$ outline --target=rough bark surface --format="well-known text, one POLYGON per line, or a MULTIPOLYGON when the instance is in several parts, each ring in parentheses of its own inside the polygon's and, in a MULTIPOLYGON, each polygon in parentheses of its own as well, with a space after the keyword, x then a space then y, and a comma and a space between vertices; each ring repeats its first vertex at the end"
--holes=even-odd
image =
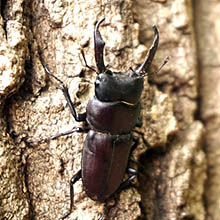
POLYGON ((29 57, 27 43, 25 21, 23 17, 23 12, 22 1, 17 2, 14 6, 10 1, 9 5, 5 5, 5 1, 1 1, 1 7, 0 26, 0 40, 1 44, 0 49, 0 124, 0 190, 0 219, 29 219, 30 206, 28 200, 28 194, 24 182, 24 167, 22 161, 22 155, 24 151, 24 145, 18 145, 14 143, 13 139, 9 136, 7 128, 8 128, 8 108, 6 100, 9 96, 18 91, 19 88, 23 82, 25 73, 24 68, 25 62, 29 57), (8 10, 8 13, 4 13, 4 10, 8 10))
MULTIPOLYGON (((205 155, 202 149, 203 126, 201 122, 196 120, 195 116, 198 106, 197 98, 198 94, 197 58, 196 53, 194 28, 192 21, 192 8, 191 1, 135 1, 134 13, 135 18, 140 25, 140 43, 146 42, 149 37, 148 30, 149 26, 153 24, 157 24, 161 34, 161 38, 158 57, 160 61, 165 54, 169 54, 170 60, 167 66, 159 73, 155 79, 158 89, 163 93, 168 94, 172 101, 173 107, 173 112, 178 123, 178 132, 163 143, 162 146, 166 145, 164 153, 155 148, 147 152, 140 158, 143 162, 142 166, 147 168, 142 170, 142 175, 140 175, 140 188, 142 199, 143 210, 144 219, 158 219, 162 220, 173 219, 197 219, 201 220, 205 219, 205 210, 203 202, 204 184, 206 176, 206 162, 205 155)), ((154 123, 148 120, 150 128, 154 127, 154 123)), ((160 124, 163 116, 156 121, 160 124)), ((160 133, 159 125, 156 130, 160 133)), ((147 140, 151 139, 152 135, 147 140)))
MULTIPOLYGON (((145 79, 145 87, 142 97, 142 116, 143 124, 141 128, 135 128, 134 133, 140 136, 140 145, 131 158, 130 165, 139 170, 138 179, 132 187, 117 194, 107 202, 106 219, 124 219, 128 220, 141 219, 157 220, 206 219, 206 213, 211 220, 218 220, 219 195, 218 158, 218 153, 219 108, 218 104, 219 78, 217 74, 218 65, 217 46, 213 44, 218 42, 217 34, 219 29, 211 12, 215 6, 216 17, 218 13, 217 0, 208 5, 205 1, 195 1, 193 6, 189 0, 152 0, 136 1, 127 0, 53 1, 45 0, 36 1, 9 0, 1 1, 0 32, 1 41, 0 54, 0 182, 0 219, 57 219, 66 213, 70 204, 69 180, 80 168, 83 142, 86 134, 74 133, 49 142, 36 145, 27 144, 25 139, 34 140, 50 136, 81 125, 75 122, 71 115, 58 84, 44 72, 39 56, 37 46, 41 48, 44 61, 52 72, 68 86, 73 102, 79 112, 84 112, 88 100, 94 93, 94 81, 97 74, 86 68, 80 52, 83 47, 89 66, 95 66, 93 38, 94 23, 104 17, 105 21, 100 28, 103 38, 106 42, 105 61, 113 71, 128 71, 130 67, 134 68, 142 62, 153 39, 152 25, 156 24, 160 32, 160 43, 152 68, 152 73, 166 56, 170 55, 170 62, 153 78, 145 79), (209 178, 206 189, 204 187, 207 167, 203 144, 205 138, 209 178), (215 40, 203 31, 210 25, 212 29, 215 40), (203 199, 206 194, 205 207, 203 199), (200 118, 204 121, 205 130, 200 118), (213 23, 206 23, 207 19, 213 23), (202 98, 198 103, 198 96, 202 98), (206 46, 208 41, 210 46, 206 46)), ((75 203, 73 211, 69 219, 98 219, 103 210, 103 205, 88 198, 83 189, 81 180, 74 185, 75 195, 74 199, 75 203)))
POLYGON ((220 150, 220 136, 219 138, 220 130, 220 57, 219 53, 220 49, 220 34, 219 36, 220 24, 219 20, 220 6, 219 1, 213 0, 209 2, 203 1, 199 1, 199 3, 194 2, 195 8, 195 20, 196 34, 198 53, 198 66, 200 82, 200 116, 205 125, 206 130, 205 137, 205 150, 207 157, 207 165, 208 163, 207 176, 208 176, 205 187, 205 202, 207 210, 206 220, 215 220, 219 219, 220 213, 220 156, 219 158, 220 150))

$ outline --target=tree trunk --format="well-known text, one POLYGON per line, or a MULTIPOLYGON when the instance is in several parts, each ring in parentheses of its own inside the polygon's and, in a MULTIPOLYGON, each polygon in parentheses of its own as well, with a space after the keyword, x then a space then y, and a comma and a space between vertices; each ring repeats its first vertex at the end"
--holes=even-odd
MULTIPOLYGON (((66 84, 77 112, 84 112, 88 101, 94 94, 94 84, 96 73, 86 67, 81 54, 83 48, 88 65, 95 67, 93 32, 95 23, 105 16, 105 20, 100 27, 100 31, 106 44, 105 49, 105 62, 112 71, 129 71, 131 66, 133 70, 143 61, 154 36, 152 25, 157 25, 160 33, 160 42, 152 68, 152 72, 160 65, 166 56, 170 56, 170 60, 155 77, 145 77, 145 86, 141 101, 142 105, 142 127, 134 129, 134 134, 140 137, 139 147, 134 151, 129 165, 139 170, 138 177, 133 186, 116 194, 106 202, 105 219, 121 219, 132 220, 137 219, 162 220, 196 219, 201 220, 206 219, 217 220, 219 215, 219 200, 220 196, 218 172, 218 157, 219 103, 218 56, 217 20, 210 16, 218 12, 217 1, 209 4, 205 1, 195 1, 193 5, 189 0, 177 0, 173 1, 157 0, 71 1, 26 1, 10 0, 1 2, 0 97, 0 125, 1 129, 0 138, 0 219, 58 219, 68 211, 70 203, 69 180, 81 168, 81 156, 83 144, 86 134, 76 133, 38 144, 28 144, 28 141, 44 138, 83 125, 74 121, 58 83, 44 71, 39 55, 38 46, 41 50, 43 59, 49 70, 66 84), (204 187, 207 174, 209 178, 206 187, 204 187), (207 75, 207 70, 213 74, 207 75), (203 16, 208 19, 199 19, 203 16)), ((80 180, 74 186, 74 207, 71 215, 66 219, 98 219, 103 211, 103 205, 90 199, 86 194, 80 180)))

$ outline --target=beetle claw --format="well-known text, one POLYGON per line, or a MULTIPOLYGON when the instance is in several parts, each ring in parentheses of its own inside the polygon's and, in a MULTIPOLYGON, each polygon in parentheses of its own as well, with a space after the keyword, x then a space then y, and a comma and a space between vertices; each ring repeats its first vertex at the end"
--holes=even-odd
POLYGON ((153 28, 155 35, 154 40, 148 52, 147 56, 145 60, 142 64, 136 71, 137 74, 142 76, 147 74, 149 71, 150 66, 155 55, 159 41, 159 33, 157 28, 155 25, 151 27, 153 28))
POLYGON ((97 22, 97 23, 94 30, 94 37, 95 53, 95 57, 96 63, 99 73, 100 73, 104 72, 106 68, 104 62, 103 55, 104 45, 105 47, 105 42, 104 42, 98 29, 100 25, 105 19, 106 18, 104 18, 97 22))

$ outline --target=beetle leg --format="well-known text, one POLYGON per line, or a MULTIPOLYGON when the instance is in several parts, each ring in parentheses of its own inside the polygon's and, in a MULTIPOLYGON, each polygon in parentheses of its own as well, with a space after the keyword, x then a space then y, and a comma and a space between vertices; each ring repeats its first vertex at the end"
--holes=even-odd
POLYGON ((158 30, 156 26, 151 27, 153 28, 155 35, 154 40, 149 50, 146 58, 141 66, 135 71, 138 75, 142 75, 142 76, 149 72, 149 69, 153 59, 156 52, 159 41, 159 34, 158 30))
POLYGON ((73 186, 81 177, 81 170, 80 170, 71 178, 70 183, 70 206, 69 211, 62 217, 58 219, 61 220, 62 220, 69 216, 71 214, 74 203, 74 186, 73 186))
MULTIPOLYGON (((151 146, 148 141, 144 138, 144 133, 137 130, 135 130, 133 131, 139 134, 140 134, 144 144, 145 144, 146 147, 150 148, 151 146)), ((133 140, 135 143, 135 140, 134 139, 138 137, 135 136, 133 140)), ((134 151, 132 150, 131 150, 132 153, 134 151)), ((133 149, 133 145, 132 148, 133 149)))
POLYGON ((95 59, 99 74, 100 73, 105 72, 106 69, 103 58, 103 52, 105 44, 105 42, 104 42, 98 29, 100 25, 104 20, 106 18, 104 18, 97 22, 96 26, 95 24, 94 35, 94 41, 95 55, 95 59))
POLYGON ((135 136, 133 136, 133 141, 134 143, 131 148, 130 154, 130 156, 135 149, 136 149, 139 143, 139 137, 135 136))
POLYGON ((138 173, 135 169, 131 168, 128 168, 127 171, 130 175, 137 175, 138 173))
POLYGON ((57 80, 60 84, 60 88, 62 91, 64 95, 70 110, 72 115, 77 122, 81 122, 86 121, 86 111, 85 113, 77 114, 72 101, 69 94, 68 89, 62 81, 50 72, 50 71, 43 63, 43 65, 45 72, 57 80))
POLYGON ((142 118, 142 116, 139 116, 136 123, 135 127, 137 127, 141 128, 143 123, 142 118))
POLYGON ((117 189, 121 191, 122 190, 128 187, 129 185, 130 187, 130 185, 133 180, 137 175, 138 173, 135 169, 131 168, 128 168, 127 171, 131 176, 126 180, 120 184, 119 188, 117 189))
POLYGON ((41 47, 38 47, 38 51, 41 62, 46 73, 53 77, 55 79, 60 83, 60 88, 62 91, 64 95, 71 112, 72 115, 77 122, 85 122, 86 120, 86 111, 85 113, 77 114, 72 101, 69 94, 68 89, 62 81, 53 74, 52 74, 48 68, 45 64, 42 57, 42 52, 40 48, 41 47))
POLYGON ((35 143, 37 144, 43 142, 48 142, 48 141, 56 139, 62 136, 68 135, 74 133, 74 132, 83 133, 87 133, 90 129, 86 127, 80 127, 76 128, 73 128, 67 131, 59 133, 60 134, 53 135, 49 137, 35 140, 27 140, 28 143, 35 143))

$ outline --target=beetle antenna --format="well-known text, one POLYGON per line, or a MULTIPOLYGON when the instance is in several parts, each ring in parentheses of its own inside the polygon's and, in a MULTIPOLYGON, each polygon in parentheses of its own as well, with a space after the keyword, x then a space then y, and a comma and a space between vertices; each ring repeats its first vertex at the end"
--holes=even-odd
POLYGON ((84 61, 85 62, 85 66, 91 70, 97 73, 95 74, 98 74, 98 72, 93 68, 87 64, 87 63, 83 49, 81 49, 81 53, 84 61))
MULTIPOLYGON (((167 56, 160 65, 154 72, 150 73, 152 75, 156 75, 163 67, 169 60, 169 56, 167 56)), ((149 74, 147 73, 142 76, 144 77, 148 75, 149 74)))
POLYGON ((166 57, 165 58, 158 68, 153 72, 153 74, 157 74, 162 68, 169 60, 170 57, 168 56, 166 57))

